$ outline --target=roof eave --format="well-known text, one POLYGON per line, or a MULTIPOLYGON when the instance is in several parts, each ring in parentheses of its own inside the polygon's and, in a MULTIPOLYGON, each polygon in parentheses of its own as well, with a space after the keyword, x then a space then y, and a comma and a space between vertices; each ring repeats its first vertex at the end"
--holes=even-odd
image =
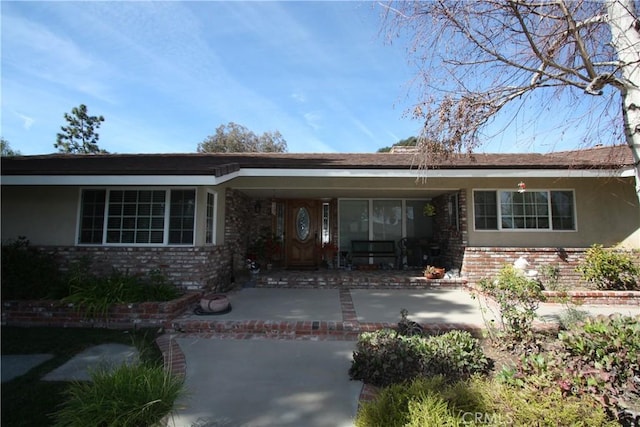
POLYGON ((145 174, 127 175, 94 174, 88 175, 47 175, 43 174, 21 175, 3 175, 1 185, 28 186, 133 186, 216 186, 227 182, 237 177, 268 177, 285 178, 306 177, 329 178, 383 178, 387 179, 400 178, 472 178, 476 179, 489 178, 583 178, 634 177, 633 168, 601 169, 577 169, 573 168, 555 169, 530 168, 524 169, 483 168, 467 169, 432 169, 426 170, 410 169, 285 169, 245 168, 222 176, 204 175, 155 175, 145 174))

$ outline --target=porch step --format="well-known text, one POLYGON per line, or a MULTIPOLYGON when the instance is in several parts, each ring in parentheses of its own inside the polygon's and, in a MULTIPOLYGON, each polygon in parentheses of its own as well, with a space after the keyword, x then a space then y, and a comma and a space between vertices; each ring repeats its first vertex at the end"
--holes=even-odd
MULTIPOLYGON (((174 319, 166 328, 168 332, 197 333, 238 339, 258 337, 284 339, 316 339, 339 340, 357 340, 359 333, 368 332, 384 329, 393 329, 397 328, 397 323, 377 322, 369 322, 365 323, 342 321, 266 321, 258 320, 236 321, 225 321, 190 319, 174 319)), ((452 330, 466 330, 473 334, 480 334, 482 329, 480 326, 461 323, 424 323, 422 325, 424 332, 440 333, 452 330)))
POLYGON ((384 271, 357 271, 335 270, 300 271, 266 271, 258 274, 252 278, 252 284, 257 287, 296 288, 300 287, 370 289, 418 289, 441 288, 465 288, 468 282, 466 278, 426 279, 420 272, 408 271, 384 271))

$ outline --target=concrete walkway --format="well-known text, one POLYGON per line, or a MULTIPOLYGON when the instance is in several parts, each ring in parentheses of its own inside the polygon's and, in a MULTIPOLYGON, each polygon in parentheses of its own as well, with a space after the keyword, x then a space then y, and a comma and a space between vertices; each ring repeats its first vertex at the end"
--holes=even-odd
MULTIPOLYGON (((360 382, 348 381, 348 371, 357 336, 361 331, 396 325, 400 317, 400 309, 407 309, 410 319, 435 329, 470 328, 484 328, 484 322, 479 303, 466 290, 451 288, 421 289, 314 289, 247 288, 228 294, 233 311, 219 316, 203 316, 187 313, 174 323, 192 333, 174 333, 175 341, 184 358, 179 361, 186 366, 185 379, 189 395, 181 401, 181 406, 171 421, 171 426, 219 426, 232 427, 302 426, 315 427, 352 426, 362 386, 360 382)), ((582 306, 579 308, 595 314, 609 314, 615 312, 632 315, 640 314, 640 307, 582 306)), ((566 307, 558 304, 543 304, 539 311, 546 321, 555 322, 566 307)))

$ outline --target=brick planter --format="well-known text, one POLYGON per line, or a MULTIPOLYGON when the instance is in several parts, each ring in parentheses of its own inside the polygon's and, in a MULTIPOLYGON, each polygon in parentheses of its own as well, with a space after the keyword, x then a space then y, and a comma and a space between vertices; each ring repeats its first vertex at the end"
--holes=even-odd
POLYGON ((542 291, 547 298, 546 302, 553 303, 562 303, 566 301, 576 304, 605 305, 631 305, 633 306, 640 305, 640 291, 593 291, 542 291))
POLYGON ((2 305, 2 325, 13 326, 40 326, 63 327, 93 327, 119 329, 139 328, 161 326, 183 313, 190 305, 199 300, 201 293, 193 292, 184 295, 177 299, 164 302, 149 302, 114 305, 109 311, 106 317, 87 318, 71 304, 65 304, 57 300, 5 301, 2 305))

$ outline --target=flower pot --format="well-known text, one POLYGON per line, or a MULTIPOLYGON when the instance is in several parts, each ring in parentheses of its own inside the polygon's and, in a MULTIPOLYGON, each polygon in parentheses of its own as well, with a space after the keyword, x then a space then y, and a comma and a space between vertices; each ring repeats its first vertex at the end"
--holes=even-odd
POLYGON ((214 313, 224 311, 228 309, 230 304, 228 299, 225 295, 221 294, 206 294, 201 298, 200 302, 200 306, 203 311, 209 313, 214 313))
POLYGON ((434 268, 433 271, 427 272, 425 273, 425 277, 428 279, 441 279, 444 277, 445 273, 445 268, 434 268))

